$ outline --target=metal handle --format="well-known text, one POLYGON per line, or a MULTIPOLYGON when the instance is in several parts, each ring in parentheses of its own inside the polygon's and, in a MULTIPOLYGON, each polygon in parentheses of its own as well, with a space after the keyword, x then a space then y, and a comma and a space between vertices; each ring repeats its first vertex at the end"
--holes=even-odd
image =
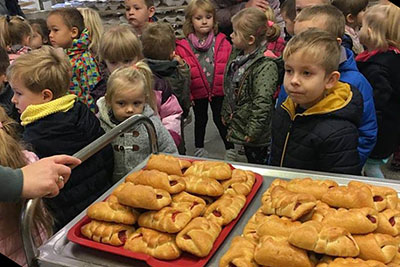
MULTIPOLYGON (((154 125, 150 119, 142 114, 137 114, 124 121, 117 126, 94 141, 74 154, 73 156, 80 159, 83 162, 102 149, 118 136, 130 130, 137 124, 143 123, 148 133, 151 152, 157 154, 159 150, 157 141, 157 137, 154 125)), ((28 266, 38 266, 36 261, 38 254, 38 250, 33 240, 32 232, 34 212, 38 203, 39 199, 29 199, 24 202, 22 208, 20 226, 24 250, 28 266)))

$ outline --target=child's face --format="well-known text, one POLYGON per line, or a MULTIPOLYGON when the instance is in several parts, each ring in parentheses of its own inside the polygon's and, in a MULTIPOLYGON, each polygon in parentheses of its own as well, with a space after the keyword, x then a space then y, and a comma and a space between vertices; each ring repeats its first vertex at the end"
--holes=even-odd
POLYGON ((144 0, 125 0, 125 10, 126 17, 130 24, 136 29, 142 29, 153 15, 154 15, 155 11, 155 10, 154 6, 148 7, 146 5, 144 0))
POLYGON ((121 67, 127 67, 132 65, 136 62, 132 60, 128 60, 120 62, 112 62, 108 60, 105 60, 105 61, 107 68, 111 74, 114 70, 115 70, 121 67))
POLYGON ((236 31, 236 28, 234 24, 233 27, 233 31, 230 36, 232 41, 233 46, 238 49, 243 50, 247 48, 247 45, 245 39, 244 41, 240 34, 239 36, 237 29, 236 31))
POLYGON ((111 107, 114 115, 117 120, 121 122, 136 114, 142 114, 145 104, 145 97, 143 89, 138 86, 129 89, 117 90, 114 94, 112 98, 111 107))
POLYGON ((281 14, 285 23, 286 30, 292 37, 294 34, 294 21, 292 21, 288 16, 287 17, 285 12, 282 12, 281 14))
POLYGON ((47 19, 47 25, 50 32, 49 35, 50 43, 55 47, 60 47, 66 49, 72 47, 72 43, 74 39, 78 37, 78 31, 76 27, 72 27, 71 29, 65 24, 63 19, 60 15, 56 14, 52 15, 50 15, 47 19))
POLYGON ((197 37, 206 37, 213 28, 214 26, 214 18, 212 13, 207 12, 203 9, 197 8, 194 13, 191 20, 194 28, 195 33, 197 37))
POLYGON ((43 96, 42 92, 36 93, 35 93, 28 89, 22 81, 21 79, 15 79, 10 81, 10 84, 13 90, 14 94, 11 100, 15 105, 15 106, 19 113, 23 113, 28 106, 31 105, 42 104, 48 102, 48 100, 43 96))
POLYGON ((43 45, 43 41, 42 37, 38 32, 34 31, 33 30, 33 35, 30 42, 30 47, 33 49, 38 49, 43 45))
POLYGON ((300 50, 294 53, 287 58, 285 62, 285 68, 284 83, 285 91, 292 100, 303 108, 308 109, 320 101, 324 96, 325 90, 333 87, 337 82, 331 80, 331 74, 328 75, 324 69, 320 64, 317 64, 315 58, 311 57, 300 50))

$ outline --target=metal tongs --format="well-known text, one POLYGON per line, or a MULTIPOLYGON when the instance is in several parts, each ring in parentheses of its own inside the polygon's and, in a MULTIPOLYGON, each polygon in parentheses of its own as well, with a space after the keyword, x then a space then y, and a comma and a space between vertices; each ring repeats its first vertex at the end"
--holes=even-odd
MULTIPOLYGON (((148 133, 151 153, 157 153, 159 152, 156 133, 153 123, 149 118, 141 114, 137 114, 127 119, 114 128, 80 150, 73 155, 74 157, 78 158, 83 162, 102 149, 118 136, 132 129, 135 125, 143 123, 148 133)), ((22 208, 20 225, 24 250, 28 266, 37 266, 38 250, 33 240, 32 234, 34 213, 39 199, 30 199, 25 201, 22 208)))

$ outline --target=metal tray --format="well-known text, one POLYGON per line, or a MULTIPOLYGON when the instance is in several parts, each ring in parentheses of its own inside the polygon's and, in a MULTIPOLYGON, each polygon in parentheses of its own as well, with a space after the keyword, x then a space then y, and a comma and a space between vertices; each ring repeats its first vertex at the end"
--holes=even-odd
MULTIPOLYGON (((391 187, 399 193, 400 191, 400 182, 391 180, 376 179, 358 176, 346 175, 307 171, 284 168, 246 164, 239 164, 231 163, 236 168, 251 170, 263 176, 263 184, 255 196, 234 228, 227 237, 218 250, 210 260, 206 266, 218 266, 219 261, 229 247, 233 237, 241 234, 246 223, 261 205, 261 196, 267 189, 275 178, 288 179, 311 177, 314 179, 330 179, 336 181, 338 184, 345 185, 352 180, 364 181, 374 185, 391 187)), ((68 230, 86 215, 86 209, 83 212, 58 232, 55 235, 39 248, 39 254, 38 261, 40 266, 72 266, 76 267, 91 266, 147 266, 145 262, 95 250, 81 246, 67 240, 67 234, 68 230)), ((100 197, 97 201, 103 199, 110 194, 118 184, 117 183, 100 197)), ((147 161, 147 159, 138 166, 133 171, 138 170, 144 167, 147 161)))

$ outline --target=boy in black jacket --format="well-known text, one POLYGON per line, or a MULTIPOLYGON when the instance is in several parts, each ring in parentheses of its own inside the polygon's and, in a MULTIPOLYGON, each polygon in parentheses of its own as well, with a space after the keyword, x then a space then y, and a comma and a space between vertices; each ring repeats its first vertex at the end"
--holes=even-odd
MULTIPOLYGON (((99 121, 86 105, 77 100, 75 95, 67 94, 70 82, 71 66, 68 59, 63 52, 50 47, 44 47, 21 56, 7 69, 7 77, 14 92, 12 100, 21 116, 21 123, 25 128, 23 139, 26 143, 31 144, 36 154, 41 158, 59 154, 65 154, 72 155, 99 137, 104 134, 99 121)), ((109 188, 114 164, 112 147, 108 145, 73 170, 68 182, 57 197, 45 200, 46 205, 54 217, 56 232, 75 217, 109 188)))
POLYGON ((362 115, 363 105, 362 97, 359 91, 348 84, 338 81, 340 76, 338 70, 340 55, 340 47, 335 37, 329 33, 315 28, 304 31, 291 39, 284 50, 283 58, 285 62, 285 68, 284 87, 289 97, 278 107, 272 118, 272 145, 270 163, 277 166, 320 171, 354 174, 359 175, 361 170, 359 154, 357 150, 358 142, 358 132, 357 127, 362 115))

